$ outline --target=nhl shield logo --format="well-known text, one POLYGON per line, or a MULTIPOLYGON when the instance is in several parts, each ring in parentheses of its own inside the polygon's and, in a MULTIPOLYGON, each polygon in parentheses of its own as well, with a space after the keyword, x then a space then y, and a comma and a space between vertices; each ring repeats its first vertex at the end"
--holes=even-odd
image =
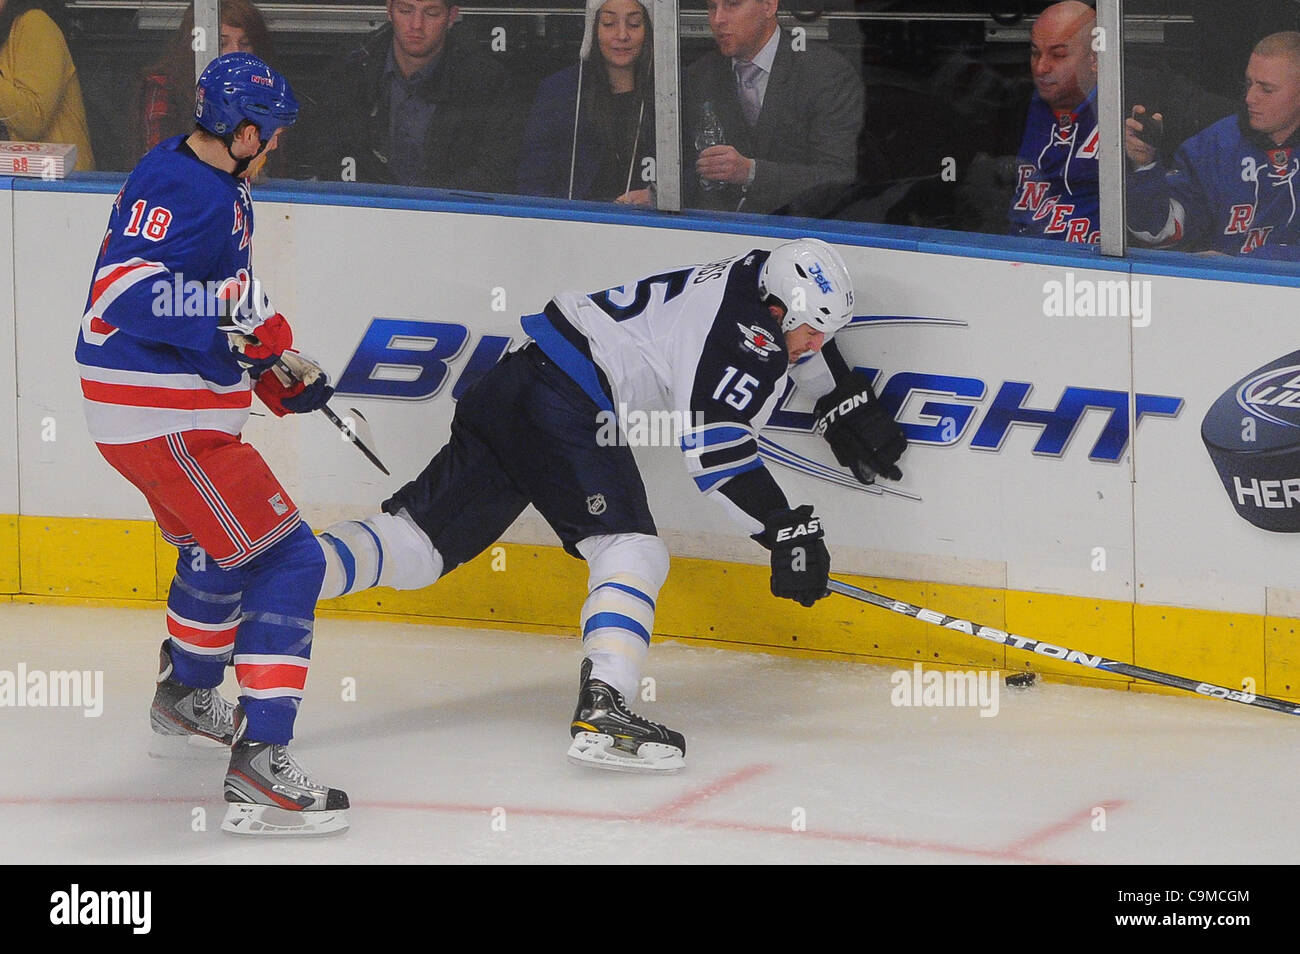
POLYGON ((289 509, 287 505, 284 501, 281 494, 278 493, 267 500, 277 515, 284 515, 289 509))
POLYGON ((1267 155, 1272 168, 1272 174, 1276 177, 1285 177, 1290 167, 1291 153, 1291 149, 1284 147, 1267 150, 1267 155))
POLYGON ((607 508, 606 499, 602 493, 596 493, 586 498, 587 509, 591 515, 597 516, 605 512, 607 508))

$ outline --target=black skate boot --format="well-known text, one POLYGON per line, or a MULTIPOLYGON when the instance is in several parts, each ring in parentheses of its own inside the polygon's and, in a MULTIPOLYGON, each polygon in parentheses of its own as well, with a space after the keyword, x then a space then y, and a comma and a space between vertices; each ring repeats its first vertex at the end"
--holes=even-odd
POLYGON ((164 641, 160 650, 160 667, 155 695, 150 709, 150 718, 153 734, 149 749, 150 756, 162 758, 192 758, 219 757, 230 747, 234 733, 234 705, 222 697, 217 688, 204 689, 188 686, 174 679, 170 639, 164 641))
POLYGON ((567 754, 571 762, 610 770, 643 773, 676 773, 684 767, 685 743, 683 735, 633 713, 626 705, 621 693, 603 681, 591 678, 592 660, 584 659, 581 671, 580 694, 571 725, 572 743, 567 754))
POLYGON ((292 758, 286 745, 244 740, 245 721, 242 708, 236 708, 237 728, 224 788, 224 798, 229 804, 221 829, 231 833, 257 835, 315 835, 341 832, 348 828, 346 813, 350 803, 345 792, 324 785, 311 778, 292 758))

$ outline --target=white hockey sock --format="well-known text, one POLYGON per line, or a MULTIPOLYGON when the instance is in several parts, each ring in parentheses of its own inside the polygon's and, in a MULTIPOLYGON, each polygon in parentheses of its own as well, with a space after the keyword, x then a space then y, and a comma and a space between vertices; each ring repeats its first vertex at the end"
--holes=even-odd
POLYGON ((360 521, 344 521, 330 526, 316 537, 326 560, 326 572, 319 599, 328 599, 377 586, 386 586, 398 589, 416 589, 430 585, 441 576, 443 560, 428 538, 403 511, 398 516, 384 513, 372 515, 360 521))
POLYGON ((642 668, 648 651, 650 634, 653 628, 655 588, 632 574, 620 574, 604 581, 591 591, 582 608, 581 619, 585 656, 592 661, 592 676, 611 685, 632 702, 638 695, 642 668))

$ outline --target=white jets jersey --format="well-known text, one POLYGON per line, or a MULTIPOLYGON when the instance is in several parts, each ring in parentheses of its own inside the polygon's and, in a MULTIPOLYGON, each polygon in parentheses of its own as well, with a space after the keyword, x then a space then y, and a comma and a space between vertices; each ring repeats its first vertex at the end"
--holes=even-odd
POLYGON ((624 419, 630 412, 670 411, 681 426, 681 444, 691 474, 702 491, 710 491, 734 475, 761 466, 756 435, 785 393, 789 364, 783 332, 758 297, 758 274, 769 252, 754 250, 728 259, 669 271, 589 294, 561 293, 541 313, 523 318, 524 328, 557 364, 579 383, 598 406, 624 419))

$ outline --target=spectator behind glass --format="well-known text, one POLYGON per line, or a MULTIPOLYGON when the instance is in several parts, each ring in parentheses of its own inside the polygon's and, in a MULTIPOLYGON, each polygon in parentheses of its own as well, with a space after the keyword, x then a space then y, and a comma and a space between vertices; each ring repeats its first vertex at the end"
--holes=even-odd
POLYGON ((649 9, 637 0, 588 0, 585 31, 578 64, 546 78, 540 87, 524 131, 518 183, 520 194, 614 201, 621 204, 651 205, 651 193, 642 176, 646 158, 654 156, 653 34, 649 9))
POLYGON ((1125 124, 1125 150, 1128 163, 1128 227, 1135 240, 1150 246, 1279 260, 1300 260, 1300 218, 1295 180, 1300 169, 1300 32, 1277 32, 1257 43, 1247 65, 1244 100, 1238 113, 1218 121, 1182 143, 1170 168, 1158 159, 1164 116, 1136 104, 1125 124))
POLYGON ((789 209, 792 201, 830 200, 856 179, 857 141, 863 125, 864 85, 846 60, 827 46, 810 43, 806 49, 793 50, 791 33, 780 29, 777 20, 778 0, 708 0, 709 24, 718 49, 697 59, 687 71, 684 158, 687 205, 763 213, 789 209), (706 103, 720 126, 723 144, 707 145, 704 116, 706 103))
POLYGON ((1016 190, 1008 216, 1010 234, 1095 244, 1099 239, 1099 140, 1096 105, 1097 58, 1092 46, 1096 15, 1092 8, 1078 0, 1067 0, 1046 8, 1032 26, 1030 45, 1030 67, 1035 90, 1029 106, 1022 143, 1018 152, 1016 190))
MULTIPOLYGON (((141 157, 160 142, 175 135, 187 134, 194 129, 195 87, 194 12, 191 4, 163 56, 147 69, 139 89, 132 117, 133 125, 131 148, 133 157, 141 157)), ((218 56, 233 52, 252 53, 268 63, 273 57, 272 41, 264 19, 250 0, 220 0, 221 21, 218 56)))
POLYGON ((510 107, 510 77, 494 57, 480 52, 453 27, 460 9, 441 0, 387 0, 388 22, 348 56, 328 82, 312 140, 317 143, 318 171, 321 178, 494 192, 508 191, 515 180, 511 130, 516 117, 510 107))
POLYGON ((69 143, 77 147, 75 171, 87 171, 95 167, 79 78, 64 37, 58 26, 39 6, 37 0, 0 0, 0 138, 32 142, 69 143))

